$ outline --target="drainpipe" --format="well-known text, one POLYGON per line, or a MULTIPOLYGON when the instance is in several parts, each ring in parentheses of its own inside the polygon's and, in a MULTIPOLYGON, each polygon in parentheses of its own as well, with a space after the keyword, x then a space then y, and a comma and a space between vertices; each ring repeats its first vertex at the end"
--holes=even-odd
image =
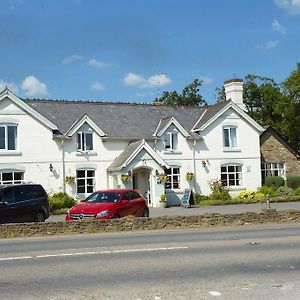
POLYGON ((64 140, 62 137, 61 142, 62 158, 62 173, 63 187, 63 191, 65 194, 66 190, 65 175, 65 153, 64 144, 64 140))
POLYGON ((195 191, 196 181, 197 180, 196 173, 196 165, 195 156, 195 152, 196 140, 193 140, 193 147, 192 145, 193 153, 193 166, 194 180, 193 185, 195 191))

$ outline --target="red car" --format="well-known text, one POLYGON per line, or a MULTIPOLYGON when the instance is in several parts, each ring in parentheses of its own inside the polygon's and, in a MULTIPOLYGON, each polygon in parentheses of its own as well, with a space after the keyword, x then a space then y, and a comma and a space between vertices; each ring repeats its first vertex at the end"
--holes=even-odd
POLYGON ((138 217, 149 217, 149 210, 147 206, 147 202, 145 198, 141 195, 139 191, 131 189, 114 189, 110 190, 103 190, 97 191, 93 193, 84 200, 74 206, 67 212, 66 221, 70 221, 79 220, 87 218, 103 219, 120 218, 125 216, 132 215, 138 217))

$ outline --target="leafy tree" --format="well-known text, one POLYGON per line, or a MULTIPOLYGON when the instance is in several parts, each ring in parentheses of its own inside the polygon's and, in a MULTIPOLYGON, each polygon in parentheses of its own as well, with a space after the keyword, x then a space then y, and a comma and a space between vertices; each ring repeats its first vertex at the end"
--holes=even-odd
POLYGON ((271 126, 286 136, 287 120, 286 121, 287 109, 289 106, 289 99, 283 95, 279 85, 272 79, 270 78, 253 75, 246 75, 244 82, 244 102, 248 110, 248 114, 263 126, 271 125, 271 126))
POLYGON ((183 89, 181 94, 178 94, 175 90, 171 92, 165 91, 163 93, 161 97, 155 99, 155 102, 159 102, 163 103, 167 105, 180 106, 202 106, 207 105, 207 103, 204 99, 199 93, 199 89, 202 85, 202 81, 196 78, 193 82, 184 88, 183 89))
POLYGON ((300 63, 297 63, 297 67, 295 71, 293 71, 289 77, 282 83, 282 87, 284 95, 289 99, 290 103, 287 109, 287 126, 286 130, 288 138, 291 144, 292 144, 298 149, 300 149, 300 63))
POLYGON ((225 88, 223 85, 221 88, 216 88, 215 90, 217 94, 216 97, 217 103, 219 103, 225 101, 226 101, 226 97, 225 88))

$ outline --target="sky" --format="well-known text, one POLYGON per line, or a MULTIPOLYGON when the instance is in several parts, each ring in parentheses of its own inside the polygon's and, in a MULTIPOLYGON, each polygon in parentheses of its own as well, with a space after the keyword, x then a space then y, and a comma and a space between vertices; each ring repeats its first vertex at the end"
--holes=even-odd
POLYGON ((197 78, 203 80, 200 92, 210 105, 216 101, 216 88, 220 88, 225 80, 233 78, 243 78, 248 74, 270 77, 279 83, 287 78, 300 60, 300 0, 126 0, 0 0, 0 91, 7 86, 19 97, 28 98, 150 103, 164 91, 180 91, 197 78))

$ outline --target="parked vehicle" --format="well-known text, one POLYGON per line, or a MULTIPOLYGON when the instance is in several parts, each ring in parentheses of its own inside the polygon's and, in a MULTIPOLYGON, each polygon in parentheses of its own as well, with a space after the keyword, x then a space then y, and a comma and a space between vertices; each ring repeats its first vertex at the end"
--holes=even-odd
POLYGON ((145 198, 141 195, 139 191, 131 189, 115 189, 111 190, 103 190, 97 191, 93 193, 84 200, 72 207, 67 213, 66 220, 69 221, 79 220, 87 218, 102 219, 121 218, 125 216, 132 215, 138 217, 149 217, 149 210, 147 206, 147 202, 145 198))
POLYGON ((48 198, 47 194, 42 186, 38 184, 16 184, 14 185, 0 185, 0 223, 32 222, 44 222, 49 216, 49 207, 48 198))

